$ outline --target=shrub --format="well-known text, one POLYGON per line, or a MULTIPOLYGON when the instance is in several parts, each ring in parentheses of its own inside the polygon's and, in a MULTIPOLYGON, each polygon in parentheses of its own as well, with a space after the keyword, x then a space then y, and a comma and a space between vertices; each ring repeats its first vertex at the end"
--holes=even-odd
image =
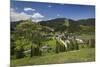
POLYGON ((24 51, 24 49, 22 45, 18 51, 17 49, 15 54, 17 59, 18 58, 23 58, 25 56, 24 51))

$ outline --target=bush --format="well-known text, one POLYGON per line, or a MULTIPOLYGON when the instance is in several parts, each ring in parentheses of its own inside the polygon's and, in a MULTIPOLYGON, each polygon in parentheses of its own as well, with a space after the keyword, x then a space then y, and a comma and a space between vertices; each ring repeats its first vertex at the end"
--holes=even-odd
POLYGON ((56 53, 63 52, 67 51, 66 50, 66 47, 57 41, 56 42, 56 50, 55 48, 56 52, 56 53))
POLYGON ((95 39, 90 39, 89 42, 89 46, 90 48, 94 48, 95 46, 95 39))
POLYGON ((59 45, 57 43, 56 46, 55 52, 58 53, 59 53, 59 45))
POLYGON ((16 58, 23 58, 25 56, 24 51, 24 49, 22 45, 19 50, 16 50, 15 54, 16 58))
POLYGON ((42 54, 41 49, 40 51, 39 47, 35 47, 31 46, 31 52, 30 57, 37 56, 41 56, 42 54))
POLYGON ((67 44, 67 49, 68 51, 75 50, 79 50, 79 45, 76 40, 70 40, 70 44, 67 44))
POLYGON ((78 45, 77 41, 75 41, 75 48, 74 46, 75 50, 79 50, 79 43, 78 45))

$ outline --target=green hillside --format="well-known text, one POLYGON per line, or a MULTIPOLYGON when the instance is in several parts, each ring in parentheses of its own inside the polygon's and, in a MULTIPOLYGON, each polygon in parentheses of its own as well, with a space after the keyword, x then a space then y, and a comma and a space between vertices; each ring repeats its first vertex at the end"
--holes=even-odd
POLYGON ((48 20, 46 21, 42 21, 37 23, 30 20, 26 20, 14 22, 11 22, 11 37, 10 41, 11 47, 10 46, 11 52, 11 64, 12 66, 21 65, 26 65, 33 64, 31 65, 40 64, 45 64, 62 63, 77 62, 94 61, 95 59, 95 22, 94 20, 96 19, 87 19, 75 21, 71 19, 61 18, 57 18, 55 19, 48 20), (59 62, 58 60, 59 58, 59 62))
POLYGON ((11 65, 12 67, 15 66, 31 65, 35 65, 46 64, 52 64, 65 63, 71 63, 80 62, 84 62, 89 61, 87 62, 94 61, 95 61, 95 49, 94 48, 90 49, 86 48, 87 49, 82 49, 79 51, 64 52, 63 53, 48 55, 39 57, 35 57, 31 58, 29 57, 20 59, 12 60, 11 61, 11 65))

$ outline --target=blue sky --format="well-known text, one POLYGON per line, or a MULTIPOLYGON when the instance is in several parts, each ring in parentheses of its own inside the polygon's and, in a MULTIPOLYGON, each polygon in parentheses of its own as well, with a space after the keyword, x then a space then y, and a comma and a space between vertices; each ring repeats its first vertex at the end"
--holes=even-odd
MULTIPOLYGON (((12 11, 11 15, 12 14, 11 16, 14 18, 11 18, 12 20, 15 19, 14 16, 18 18, 19 15, 20 17, 23 16, 27 16, 24 18, 28 19, 32 18, 34 21, 38 21, 51 19, 58 18, 69 18, 75 20, 90 18, 95 18, 95 6, 83 5, 66 4, 60 4, 48 3, 34 2, 20 1, 12 1, 11 4, 11 10, 12 8, 11 13, 12 11), (18 13, 18 16, 17 15, 18 13)), ((24 19, 23 17, 22 19, 24 19)))

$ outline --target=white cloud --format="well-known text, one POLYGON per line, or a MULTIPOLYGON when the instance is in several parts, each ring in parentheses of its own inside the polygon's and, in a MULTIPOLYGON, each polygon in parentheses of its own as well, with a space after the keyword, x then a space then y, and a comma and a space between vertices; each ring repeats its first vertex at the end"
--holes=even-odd
POLYGON ((50 8, 53 6, 49 5, 47 6, 50 8))
POLYGON ((57 14, 58 18, 60 15, 61 14, 57 14))
POLYGON ((32 16, 32 18, 43 18, 44 16, 39 13, 34 13, 32 16))
POLYGON ((31 18, 33 18, 31 19, 35 22, 43 21, 41 20, 45 17, 41 14, 39 13, 34 13, 31 18))
POLYGON ((19 13, 17 12, 12 8, 11 9, 11 13, 10 18, 11 16, 11 21, 15 21, 26 20, 30 19, 34 22, 38 22, 43 20, 44 16, 41 14, 37 12, 38 13, 33 13, 33 15, 30 15, 24 12, 19 13))
POLYGON ((32 18, 33 23, 34 22, 38 22, 44 20, 42 19, 37 19, 39 18, 36 19, 32 18))
POLYGON ((11 21, 17 21, 30 19, 31 15, 29 15, 23 12, 19 13, 14 10, 15 9, 11 8, 11 13, 10 18, 11 16, 11 21))
POLYGON ((31 8, 24 8, 24 11, 35 11, 35 9, 31 8))

